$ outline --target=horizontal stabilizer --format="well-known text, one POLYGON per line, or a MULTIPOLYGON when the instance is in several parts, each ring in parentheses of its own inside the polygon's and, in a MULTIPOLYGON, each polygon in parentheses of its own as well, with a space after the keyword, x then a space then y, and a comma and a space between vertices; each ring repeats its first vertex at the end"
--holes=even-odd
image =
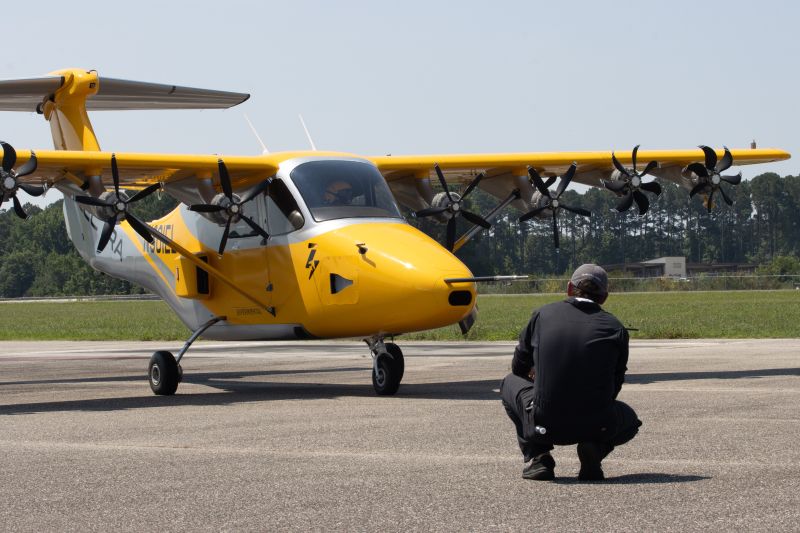
MULTIPOLYGON (((100 78, 98 94, 87 98, 86 105, 87 110, 132 110, 155 109, 225 109, 239 104, 250 98, 248 94, 134 81, 111 78, 100 78)), ((58 76, 49 77, 11 80, 0 80, 0 111, 13 111, 36 112, 39 105, 64 85, 65 78, 58 76)))

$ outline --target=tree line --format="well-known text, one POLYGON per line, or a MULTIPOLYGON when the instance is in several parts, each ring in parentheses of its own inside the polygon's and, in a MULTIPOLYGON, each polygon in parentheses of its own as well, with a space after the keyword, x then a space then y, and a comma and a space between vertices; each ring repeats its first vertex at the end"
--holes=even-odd
MULTIPOLYGON (((563 275, 583 263, 611 264, 641 261, 663 256, 686 256, 688 262, 721 263, 751 263, 769 265, 780 274, 800 274, 800 176, 781 176, 768 172, 726 190, 734 203, 730 207, 721 202, 708 213, 698 196, 690 200, 686 190, 670 183, 662 183, 663 193, 651 202, 650 211, 640 217, 635 206, 624 214, 614 210, 620 199, 605 189, 593 188, 584 193, 566 191, 560 200, 571 206, 582 207, 593 213, 589 219, 562 211, 559 217, 560 249, 556 251, 553 244, 552 221, 548 218, 518 223, 520 213, 508 208, 494 222, 491 230, 481 232, 457 253, 476 275, 529 274, 542 277, 563 275)), ((29 220, 21 220, 10 210, 0 211, 0 297, 120 294, 142 293, 141 288, 94 271, 80 258, 68 238, 63 221, 62 200, 41 209, 28 204, 29 220)), ((176 202, 166 195, 154 195, 136 204, 135 213, 146 221, 157 218, 174 208, 176 202)), ((487 214, 499 201, 477 190, 467 201, 469 211, 487 214)), ((418 219, 406 212, 409 222, 443 242, 445 226, 428 219, 418 219)), ((469 229, 469 224, 459 219, 459 234, 469 229)))

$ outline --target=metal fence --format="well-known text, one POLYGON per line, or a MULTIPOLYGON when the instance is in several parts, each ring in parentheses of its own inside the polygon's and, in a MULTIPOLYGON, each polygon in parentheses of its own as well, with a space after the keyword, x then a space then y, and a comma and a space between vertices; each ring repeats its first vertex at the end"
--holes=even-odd
MULTIPOLYGON (((626 277, 609 277, 609 292, 658 292, 681 291, 721 291, 744 290, 800 290, 800 275, 703 275, 683 278, 660 277, 656 278, 626 277)), ((478 291, 483 294, 522 294, 561 293, 565 292, 569 278, 533 278, 506 282, 493 282, 481 284, 478 291)))

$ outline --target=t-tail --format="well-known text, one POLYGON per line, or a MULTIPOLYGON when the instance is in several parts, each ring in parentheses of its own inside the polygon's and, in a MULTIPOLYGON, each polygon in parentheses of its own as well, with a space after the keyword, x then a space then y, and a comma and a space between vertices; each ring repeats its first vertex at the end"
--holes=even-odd
MULTIPOLYGON (((85 151, 102 151, 87 111, 167 109, 225 109, 241 103, 249 98, 249 94, 229 92, 101 77, 96 72, 77 69, 55 71, 46 77, 14 80, 0 80, 0 111, 34 112, 41 115, 49 122, 54 146, 58 150, 85 151)), ((68 234, 79 252, 93 267, 106 273, 141 283, 133 268, 125 265, 136 263, 122 261, 123 257, 139 255, 142 245, 127 221, 117 224, 103 235, 107 225, 102 219, 102 206, 78 206, 73 197, 80 196, 102 199, 116 199, 115 189, 110 172, 112 154, 108 153, 109 165, 79 178, 75 177, 73 185, 65 186, 64 216, 68 234)))

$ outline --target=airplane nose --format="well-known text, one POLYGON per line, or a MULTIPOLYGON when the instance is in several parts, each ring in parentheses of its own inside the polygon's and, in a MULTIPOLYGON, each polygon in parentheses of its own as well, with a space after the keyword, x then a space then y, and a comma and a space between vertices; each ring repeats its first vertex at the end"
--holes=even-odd
POLYGON ((396 334, 437 328, 457 323, 469 315, 475 306, 476 290, 473 282, 449 280, 472 277, 472 273, 460 260, 427 235, 404 223, 367 223, 348 226, 337 231, 342 250, 348 250, 355 263, 337 258, 329 258, 325 263, 326 280, 330 280, 330 287, 319 287, 323 302, 336 319, 337 336, 365 336, 377 334, 396 334), (327 265, 334 265, 329 274, 327 265))

